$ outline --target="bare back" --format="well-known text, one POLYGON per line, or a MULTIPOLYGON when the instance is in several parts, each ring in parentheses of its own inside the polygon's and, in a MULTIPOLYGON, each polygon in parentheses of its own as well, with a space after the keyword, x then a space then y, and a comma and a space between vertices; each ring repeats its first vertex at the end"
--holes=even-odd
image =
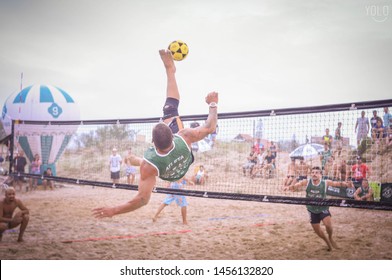
POLYGON ((299 176, 308 176, 309 174, 310 167, 305 163, 301 164, 301 162, 298 166, 297 171, 299 176))
POLYGON ((288 174, 286 175, 291 176, 295 176, 296 171, 297 167, 298 166, 294 163, 290 163, 288 167, 288 174))

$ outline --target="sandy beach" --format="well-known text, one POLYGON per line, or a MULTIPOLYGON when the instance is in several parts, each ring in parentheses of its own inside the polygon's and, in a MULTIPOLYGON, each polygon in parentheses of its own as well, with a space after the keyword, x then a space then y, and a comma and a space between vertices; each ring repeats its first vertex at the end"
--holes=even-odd
POLYGON ((322 260, 375 260, 392 259, 392 213, 387 211, 335 208, 331 208, 334 226, 334 237, 341 249, 328 252, 323 241, 315 235, 309 223, 305 206, 222 200, 188 197, 188 217, 189 225, 182 225, 180 208, 173 204, 165 208, 157 222, 153 222, 152 217, 166 195, 154 193, 148 205, 134 212, 110 218, 99 220, 92 217, 91 210, 99 206, 107 206, 122 203, 133 196, 135 192, 126 190, 95 188, 89 186, 69 185, 50 191, 38 190, 34 192, 16 194, 30 210, 30 221, 25 234, 25 243, 16 243, 18 230, 9 230, 4 233, 0 248, 0 256, 2 260, 27 259, 49 260, 53 259, 70 260, 160 260, 227 260, 257 260, 261 259, 280 260, 305 260, 309 259, 322 260))

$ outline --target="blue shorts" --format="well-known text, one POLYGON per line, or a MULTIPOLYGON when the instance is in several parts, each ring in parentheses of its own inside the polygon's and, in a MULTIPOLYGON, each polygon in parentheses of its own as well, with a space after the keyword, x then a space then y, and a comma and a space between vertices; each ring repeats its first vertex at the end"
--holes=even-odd
POLYGON ((329 216, 331 217, 331 212, 330 214, 329 210, 324 210, 323 212, 319 213, 313 213, 309 211, 308 211, 310 219, 310 223, 313 224, 318 224, 325 218, 329 216))
POLYGON ((197 185, 198 184, 200 184, 202 177, 202 175, 196 175, 195 177, 197 185))
POLYGON ((136 173, 136 168, 133 166, 127 166, 125 170, 126 172, 126 176, 135 175, 136 173))
POLYGON ((188 204, 185 196, 176 195, 168 194, 164 200, 163 203, 167 205, 170 205, 174 200, 178 206, 183 207, 187 206, 188 204))

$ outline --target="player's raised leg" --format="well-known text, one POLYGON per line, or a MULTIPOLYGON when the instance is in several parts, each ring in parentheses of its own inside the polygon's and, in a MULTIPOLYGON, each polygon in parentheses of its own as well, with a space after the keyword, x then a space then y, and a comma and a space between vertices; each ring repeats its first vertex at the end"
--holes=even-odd
POLYGON ((175 75, 176 69, 172 55, 169 50, 160 50, 159 52, 163 63, 165 67, 167 79, 166 100, 163 109, 163 114, 162 121, 169 126, 173 133, 177 133, 179 130, 183 129, 183 125, 179 117, 178 109, 180 96, 177 84, 175 75))
POLYGON ((167 97, 173 98, 179 100, 180 98, 179 92, 175 76, 176 69, 172 55, 170 51, 168 50, 163 49, 159 51, 161 58, 166 70, 167 80, 167 97))

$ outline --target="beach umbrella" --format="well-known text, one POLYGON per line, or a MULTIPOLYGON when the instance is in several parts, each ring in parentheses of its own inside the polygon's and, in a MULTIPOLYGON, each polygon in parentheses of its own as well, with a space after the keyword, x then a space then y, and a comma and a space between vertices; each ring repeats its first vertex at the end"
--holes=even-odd
MULTIPOLYGON (((1 118, 6 134, 11 134, 11 124, 12 120, 47 121, 76 121, 80 120, 80 111, 78 106, 70 95, 59 87, 47 85, 32 85, 23 89, 18 93, 11 94, 7 99, 3 107, 1 118)), ((39 125, 26 124, 22 123, 15 124, 14 131, 15 140, 19 147, 22 148, 27 158, 32 161, 35 154, 39 154, 43 164, 42 169, 51 167, 55 176, 55 164, 67 146, 79 125, 49 125, 45 124, 39 125)))
POLYGON ((323 145, 312 143, 308 143, 298 147, 289 154, 290 157, 293 158, 299 158, 304 157, 302 158, 307 159, 315 157, 319 155, 324 149, 323 145))

